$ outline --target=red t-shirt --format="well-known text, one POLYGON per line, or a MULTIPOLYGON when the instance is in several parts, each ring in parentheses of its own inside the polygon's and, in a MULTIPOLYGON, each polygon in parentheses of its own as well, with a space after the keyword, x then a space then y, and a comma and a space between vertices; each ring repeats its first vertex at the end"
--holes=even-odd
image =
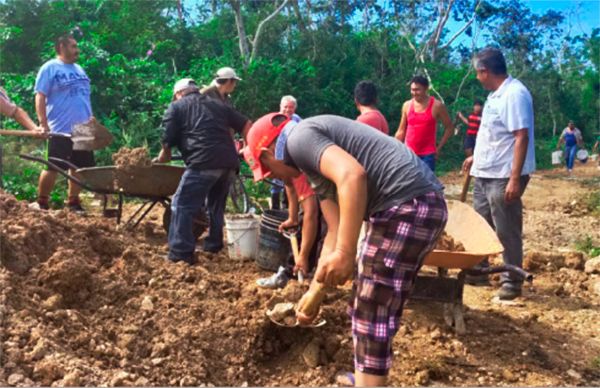
POLYGON ((305 174, 302 174, 296 178, 292 180, 293 185, 298 197, 298 202, 301 202, 307 198, 316 194, 311 187, 307 179, 305 174))
POLYGON ((473 113, 468 116, 468 117, 467 135, 477 135, 480 126, 481 120, 481 116, 473 113))
POLYGON ((429 155, 436 152, 436 119, 433 117, 432 110, 435 99, 431 95, 427 108, 424 112, 415 112, 413 101, 410 102, 410 107, 407 116, 407 126, 405 144, 419 156, 429 155))
POLYGON ((388 124, 386 119, 383 115, 379 110, 374 110, 363 113, 356 118, 356 121, 366 124, 374 128, 379 130, 385 134, 389 134, 389 129, 388 124))

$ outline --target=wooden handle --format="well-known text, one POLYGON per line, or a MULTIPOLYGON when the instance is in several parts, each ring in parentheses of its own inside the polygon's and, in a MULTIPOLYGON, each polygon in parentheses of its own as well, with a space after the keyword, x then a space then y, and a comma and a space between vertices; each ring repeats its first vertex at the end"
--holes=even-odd
POLYGON ((305 303, 299 311, 310 317, 315 316, 318 312, 321 304, 325 296, 325 292, 323 283, 317 283, 309 289, 306 295, 307 299, 306 299, 305 303))
POLYGON ((0 135, 17 136, 21 137, 25 137, 44 138, 45 136, 46 135, 42 133, 37 131, 17 130, 12 130, 0 129, 0 135))
POLYGON ((460 200, 461 202, 465 202, 466 201, 468 189, 470 184, 471 177, 469 173, 465 173, 465 177, 464 177, 462 190, 460 196, 460 200))

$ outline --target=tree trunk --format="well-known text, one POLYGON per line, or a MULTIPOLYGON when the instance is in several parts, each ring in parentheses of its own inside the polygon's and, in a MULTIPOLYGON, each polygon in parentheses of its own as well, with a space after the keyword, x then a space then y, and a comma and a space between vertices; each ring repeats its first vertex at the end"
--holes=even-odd
POLYGON ((244 65, 246 69, 250 62, 250 51, 249 47, 244 23, 241 11, 241 6, 239 0, 230 0, 230 4, 234 12, 238 36, 240 52, 244 65))

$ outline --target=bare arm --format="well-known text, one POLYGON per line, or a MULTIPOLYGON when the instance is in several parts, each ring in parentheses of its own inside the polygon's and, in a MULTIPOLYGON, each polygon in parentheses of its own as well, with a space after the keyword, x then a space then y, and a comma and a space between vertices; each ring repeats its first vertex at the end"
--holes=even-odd
POLYGON ((320 281, 330 285, 343 284, 352 274, 357 248, 357 242, 360 232, 363 217, 366 211, 367 193, 367 174, 361 164, 348 153, 336 145, 332 145, 323 152, 319 166, 322 175, 336 185, 339 205, 339 226, 334 251, 320 262, 315 278, 320 281))
POLYGON ((18 106, 13 117, 20 124, 25 128, 28 130, 33 131, 39 131, 42 129, 36 125, 27 113, 26 111, 19 107, 18 106))
POLYGON ((407 125, 407 106, 407 102, 403 104, 401 118, 399 125, 399 126, 395 135, 396 139, 397 139, 402 142, 404 142, 405 141, 407 125))
POLYGON ((511 174, 506 188, 505 197, 505 201, 508 202, 518 199, 521 195, 520 179, 527 152, 529 140, 527 127, 513 132, 515 138, 515 144, 511 174))
POLYGON ((46 97, 42 92, 37 92, 35 98, 35 104, 36 112, 40 125, 44 130, 48 132, 49 130, 47 119, 46 108, 46 97))
POLYGON ((450 118, 446 107, 443 103, 436 101, 437 108, 436 110, 434 104, 434 114, 436 118, 441 121, 445 129, 442 138, 439 143, 437 147, 437 154, 439 155, 442 149, 454 131, 454 126, 450 118))
POLYGON ((308 268, 309 256, 317 237, 318 223, 318 205, 316 196, 314 194, 300 202, 304 213, 302 228, 302 238, 300 250, 300 263, 296 263, 297 266, 303 266, 304 273, 308 274, 308 268))
POLYGON ((172 156, 171 148, 167 145, 163 144, 160 152, 157 158, 156 158, 152 161, 159 163, 167 163, 171 160, 172 156))
POLYGON ((288 201, 288 219, 283 222, 279 227, 279 231, 282 232, 287 228, 294 227, 298 225, 298 212, 299 208, 298 197, 296 191, 291 182, 287 181, 285 183, 285 190, 288 201))
POLYGON ((468 119, 466 118, 465 117, 460 111, 459 113, 458 111, 457 116, 464 124, 468 125, 468 119))
POLYGON ((249 119, 244 126, 241 133, 244 140, 245 141, 247 141, 247 136, 248 132, 252 125, 252 123, 249 119))

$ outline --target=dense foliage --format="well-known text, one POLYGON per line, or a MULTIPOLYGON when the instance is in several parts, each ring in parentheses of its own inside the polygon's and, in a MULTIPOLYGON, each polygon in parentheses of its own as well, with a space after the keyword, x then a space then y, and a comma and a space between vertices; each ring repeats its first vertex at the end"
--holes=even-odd
MULTIPOLYGON (((485 98, 486 94, 474 77, 470 64, 471 54, 485 44, 501 47, 508 58, 510 72, 529 87, 534 97, 538 165, 547 165, 558 134, 569 118, 575 120, 589 145, 599 128, 599 91, 600 28, 589 35, 573 33, 566 15, 551 10, 542 15, 533 14, 520 0, 485 1, 481 0, 414 0, 392 1, 356 0, 350 1, 300 0, 248 1, 114 0, 60 1, 36 0, 6 0, 0 3, 0 81, 11 97, 34 116, 33 84, 38 67, 54 56, 53 41, 60 33, 73 32, 82 51, 79 61, 92 80, 92 102, 95 116, 114 133, 116 140, 110 148, 97 154, 100 163, 110 163, 110 154, 122 146, 148 146, 154 155, 158 151, 161 117, 170 100, 173 82, 188 75, 208 84, 217 68, 228 65, 237 69, 243 79, 233 97, 237 108, 253 119, 277 108, 281 95, 292 94, 299 100, 298 113, 304 117, 327 112, 352 118, 357 115, 352 96, 354 85, 361 79, 373 79, 380 86, 380 107, 394 131, 398 124, 401 104, 410 97, 407 82, 414 73, 425 73, 431 78, 434 94, 445 101, 452 116, 459 111, 467 113, 474 98, 485 98)), ((4 180, 11 187, 11 182, 34 179, 22 173, 24 166, 14 158, 15 150, 41 148, 41 143, 3 138, 5 147, 4 180)), ((461 136, 454 136, 440 163, 441 171, 457 167, 462 159, 461 136)), ((3 120, 2 127, 16 127, 12 120, 3 120)))

